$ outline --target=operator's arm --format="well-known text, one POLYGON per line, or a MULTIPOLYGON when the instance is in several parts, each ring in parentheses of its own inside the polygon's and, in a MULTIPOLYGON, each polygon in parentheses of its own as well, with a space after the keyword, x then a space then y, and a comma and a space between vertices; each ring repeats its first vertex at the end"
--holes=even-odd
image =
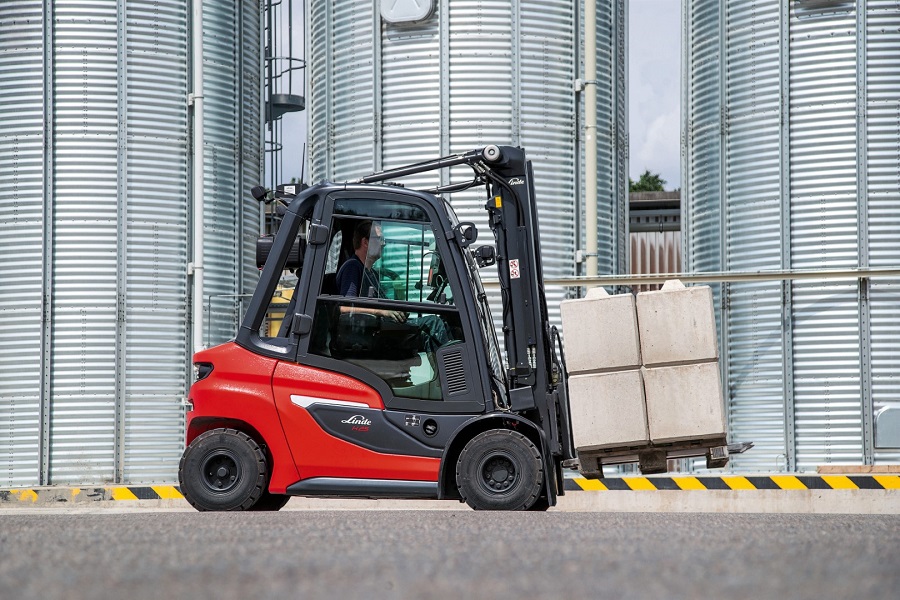
MULTIPOLYGON (((336 281, 340 295, 347 297, 359 297, 361 284, 365 270, 361 262, 350 258, 341 268, 336 277, 336 281)), ((356 313, 368 314, 390 319, 400 323, 405 322, 408 317, 407 313, 401 311, 363 307, 357 307, 342 305, 339 312, 351 314, 356 313)))

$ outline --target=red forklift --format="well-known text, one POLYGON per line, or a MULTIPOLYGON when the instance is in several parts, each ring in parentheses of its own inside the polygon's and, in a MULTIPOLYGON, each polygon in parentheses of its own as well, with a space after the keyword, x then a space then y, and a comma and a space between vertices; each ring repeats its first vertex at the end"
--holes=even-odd
POLYGON ((181 492, 197 510, 279 510, 291 496, 458 499, 479 510, 547 510, 563 492, 563 462, 575 459, 567 399, 567 377, 559 331, 549 323, 542 276, 540 241, 531 166, 522 149, 505 146, 488 147, 381 172, 347 183, 323 183, 298 192, 293 186, 280 186, 275 191, 253 188, 256 199, 281 203, 284 213, 275 235, 261 238, 256 251, 262 274, 235 340, 193 355, 196 379, 190 391, 185 450, 178 469, 181 492), (478 186, 486 188, 486 221, 495 243, 471 249, 478 235, 475 223, 459 221, 444 195, 478 186), (472 179, 422 192, 392 182, 405 176, 461 165, 472 168, 472 179), (499 343, 478 268, 496 264, 501 289, 503 350, 499 343))

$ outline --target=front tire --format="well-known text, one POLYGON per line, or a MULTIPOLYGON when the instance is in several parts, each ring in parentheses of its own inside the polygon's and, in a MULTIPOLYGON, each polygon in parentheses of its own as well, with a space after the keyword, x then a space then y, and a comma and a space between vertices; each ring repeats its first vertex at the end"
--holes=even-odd
POLYGON ((523 435, 512 430, 498 429, 481 433, 468 442, 463 449, 457 462, 456 475, 457 486, 463 499, 475 510, 526 510, 536 503, 541 494, 543 483, 543 465, 540 453, 535 445, 523 435))
POLYGON ((197 437, 184 452, 179 467, 179 480, 182 493, 191 505, 201 511, 219 511, 248 510, 259 500, 265 491, 267 468, 265 456, 257 443, 249 436, 237 430, 220 428, 208 431, 197 437))

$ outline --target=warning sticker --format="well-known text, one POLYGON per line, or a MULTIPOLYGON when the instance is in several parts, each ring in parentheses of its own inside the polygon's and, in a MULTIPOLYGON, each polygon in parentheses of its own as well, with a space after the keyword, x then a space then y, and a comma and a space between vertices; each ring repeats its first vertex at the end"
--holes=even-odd
POLYGON ((510 259, 509 262, 509 270, 511 279, 516 279, 520 278, 520 274, 519 261, 518 259, 510 259))

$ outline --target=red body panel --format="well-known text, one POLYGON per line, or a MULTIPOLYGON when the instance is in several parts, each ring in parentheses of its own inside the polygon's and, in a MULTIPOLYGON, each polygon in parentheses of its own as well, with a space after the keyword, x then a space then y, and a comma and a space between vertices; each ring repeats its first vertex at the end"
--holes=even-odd
POLYGON ((287 486, 297 481, 299 476, 284 433, 272 393, 272 375, 279 361, 257 355, 233 343, 228 343, 194 354, 194 362, 212 363, 215 369, 208 377, 195 383, 190 389, 190 398, 194 409, 187 414, 186 445, 203 431, 220 426, 231 426, 227 421, 242 421, 255 430, 263 439, 272 457, 273 462, 269 490, 274 493, 284 493, 287 486))
POLYGON ((271 454, 272 462, 269 492, 283 494, 288 486, 302 479, 321 476, 335 477, 437 481, 440 462, 438 458, 384 454, 360 447, 330 435, 319 426, 306 410, 290 401, 292 395, 362 402, 374 409, 383 410, 385 405, 377 391, 356 379, 337 373, 260 356, 230 342, 195 354, 193 362, 214 364, 212 374, 191 386, 190 397, 194 409, 187 414, 187 444, 204 431, 218 427, 236 427, 240 421, 259 434, 271 454))
POLYGON ((369 407, 384 410, 383 400, 376 391, 362 382, 342 374, 290 363, 279 362, 275 370, 273 381, 274 394, 286 435, 295 458, 298 471, 302 479, 320 476, 335 477, 437 481, 440 462, 440 458, 406 456, 378 453, 339 439, 322 430, 306 410, 291 401, 291 394, 366 403, 369 407))

